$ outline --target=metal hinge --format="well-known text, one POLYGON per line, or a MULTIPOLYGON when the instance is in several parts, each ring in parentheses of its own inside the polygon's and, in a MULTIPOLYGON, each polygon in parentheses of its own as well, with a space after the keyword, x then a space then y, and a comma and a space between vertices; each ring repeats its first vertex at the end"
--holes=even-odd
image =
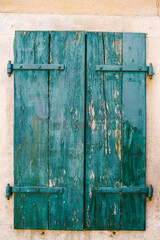
POLYGON ((149 76, 151 80, 154 74, 153 71, 153 67, 151 62, 149 65, 150 66, 140 66, 142 65, 137 66, 131 65, 132 66, 122 65, 96 65, 96 71, 102 71, 106 72, 104 71, 117 72, 146 72, 149 76))
POLYGON ((146 194, 146 195, 149 199, 151 202, 153 195, 153 189, 152 185, 149 185, 149 187, 101 187, 97 188, 97 193, 112 194, 122 194, 126 193, 133 194, 146 194))
POLYGON ((11 61, 8 61, 7 68, 7 72, 9 77, 10 77, 14 69, 15 70, 64 70, 64 64, 12 64, 11 61))
POLYGON ((63 194, 64 192, 64 188, 62 187, 42 187, 36 186, 38 187, 32 186, 26 186, 22 187, 18 186, 10 186, 10 184, 7 184, 6 189, 6 196, 7 200, 9 200, 11 195, 13 194, 11 193, 32 193, 49 194, 63 194))

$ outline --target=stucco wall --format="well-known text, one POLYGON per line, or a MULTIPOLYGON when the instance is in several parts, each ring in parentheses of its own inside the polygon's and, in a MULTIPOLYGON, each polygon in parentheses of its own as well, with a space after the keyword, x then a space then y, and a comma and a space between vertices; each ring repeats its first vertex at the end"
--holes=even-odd
POLYGON ((0 12, 4 12, 11 13, 11 12, 18 13, 44 13, 65 14, 93 14, 116 15, 126 15, 155 16, 159 16, 160 0, 44 0, 0 0, 0 12))
POLYGON ((2 13, 0 15, 0 114, 0 189, 0 240, 39 240, 43 239, 46 240, 50 239, 61 240, 87 240, 91 239, 102 240, 111 240, 109 239, 124 240, 160 240, 160 183, 160 121, 160 17, 154 17, 127 16, 83 15, 60 15, 42 14, 44 15, 28 14, 2 13), (147 184, 152 184, 154 188, 154 196, 151 202, 147 201, 146 223, 148 228, 143 232, 129 231, 131 232, 123 231, 119 232, 105 231, 87 231, 81 232, 59 231, 47 231, 13 230, 13 196, 8 202, 5 197, 5 187, 8 182, 13 184, 13 96, 13 75, 8 79, 6 68, 8 60, 14 61, 13 54, 13 42, 15 30, 74 30, 124 32, 143 32, 147 33, 147 64, 152 61, 155 74, 152 80, 147 79, 147 184))

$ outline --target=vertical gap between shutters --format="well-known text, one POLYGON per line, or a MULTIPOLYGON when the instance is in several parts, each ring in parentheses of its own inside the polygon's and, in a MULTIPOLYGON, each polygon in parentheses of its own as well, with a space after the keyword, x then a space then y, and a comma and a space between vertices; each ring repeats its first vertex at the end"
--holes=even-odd
MULTIPOLYGON (((122 120, 122 111, 123 111, 122 107, 123 101, 122 103, 123 89, 123 72, 121 72, 121 157, 120 172, 120 184, 122 188, 122 137, 123 139, 122 135, 123 133, 122 129, 123 125, 122 120)), ((120 223, 119 228, 121 231, 121 214, 122 216, 121 207, 121 194, 120 197, 120 210, 119 208, 120 214, 120 223)), ((123 66, 123 34, 122 37, 122 51, 121 49, 122 63, 121 63, 123 66)))
MULTIPOLYGON (((50 80, 50 71, 48 71, 48 170, 47 168, 48 172, 48 188, 49 186, 49 149, 50 151, 49 147, 50 145, 49 138, 49 126, 50 110, 50 98, 49 94, 50 80)), ((50 49, 50 32, 49 35, 49 45, 48 49, 49 53, 48 62, 50 63, 51 58, 50 49)), ((49 193, 48 196, 48 222, 47 226, 48 224, 47 228, 49 229, 49 193)))
POLYGON ((87 33, 85 33, 85 57, 84 72, 85 70, 84 79, 85 77, 84 82, 84 183, 83 187, 84 186, 83 190, 84 194, 83 203, 84 204, 83 211, 83 229, 87 228, 86 227, 86 206, 85 202, 86 196, 86 112, 87 106, 85 105, 87 105, 86 101, 87 87, 86 88, 87 82, 87 33))

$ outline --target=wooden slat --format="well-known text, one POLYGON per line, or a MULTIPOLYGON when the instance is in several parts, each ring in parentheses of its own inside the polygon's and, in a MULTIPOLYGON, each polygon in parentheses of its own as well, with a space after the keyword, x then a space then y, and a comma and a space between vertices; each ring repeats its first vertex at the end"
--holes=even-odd
POLYGON ((83 189, 84 167, 84 90, 85 46, 85 34, 82 32, 51 32, 50 41, 50 57, 51 63, 58 64, 65 64, 65 71, 50 71, 49 96, 50 115, 49 118, 49 186, 64 187, 64 193, 61 195, 51 195, 49 198, 49 229, 81 230, 83 230, 83 195, 84 187, 83 189))
MULTIPOLYGON (((122 129, 122 186, 145 186, 145 174, 146 166, 145 168, 146 140, 146 106, 145 108, 146 100, 146 86, 145 79, 146 81, 145 73, 123 73, 123 81, 122 104, 122 118, 123 122, 122 129)), ((121 230, 145 230, 145 194, 138 195, 138 194, 131 195, 129 194, 123 194, 121 198, 121 230)), ((142 66, 146 64, 146 51, 145 34, 131 33, 123 33, 123 64, 132 64, 137 65, 141 64, 142 66)))
MULTIPOLYGON (((14 75, 14 181, 16 186, 48 186, 48 171, 47 173, 48 165, 48 71, 23 71, 15 70, 14 75)), ((19 229, 47 229, 48 213, 48 196, 39 194, 27 194, 15 193, 14 202, 14 228, 19 229)), ((49 32, 16 32, 15 38, 14 51, 15 63, 21 64, 48 63, 49 55, 49 32)))
POLYGON ((87 66, 86 99, 87 103, 86 108, 86 116, 87 120, 86 127, 86 191, 85 214, 86 221, 85 228, 88 229, 101 230, 106 229, 111 230, 120 228, 120 195, 96 193, 96 187, 119 187, 120 185, 121 137, 121 73, 104 73, 95 71, 97 65, 107 64, 112 65, 122 64, 122 34, 116 33, 87 33, 87 66))

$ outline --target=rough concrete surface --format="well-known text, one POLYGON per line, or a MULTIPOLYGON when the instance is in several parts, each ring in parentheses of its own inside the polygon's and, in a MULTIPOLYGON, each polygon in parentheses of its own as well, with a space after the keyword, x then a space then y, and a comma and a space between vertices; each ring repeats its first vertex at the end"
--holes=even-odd
POLYGON ((160 174, 160 101, 160 17, 116 16, 77 15, 55 15, 45 14, 41 15, 31 14, 13 14, 1 13, 0 16, 0 114, 0 178, 1 182, 0 187, 0 240, 47 240, 51 239, 60 240, 109 240, 113 239, 120 240, 160 240, 160 235, 160 174), (151 202, 147 200, 146 223, 146 231, 114 231, 85 231, 81 232, 59 231, 13 230, 13 196, 8 202, 5 197, 5 188, 7 183, 13 184, 13 112, 14 108, 13 97, 13 75, 8 79, 6 68, 8 60, 14 62, 13 53, 13 42, 15 30, 75 30, 117 32, 143 32, 147 33, 147 63, 152 62, 155 74, 151 81, 147 76, 147 165, 147 184, 152 184, 154 188, 154 196, 151 202))

